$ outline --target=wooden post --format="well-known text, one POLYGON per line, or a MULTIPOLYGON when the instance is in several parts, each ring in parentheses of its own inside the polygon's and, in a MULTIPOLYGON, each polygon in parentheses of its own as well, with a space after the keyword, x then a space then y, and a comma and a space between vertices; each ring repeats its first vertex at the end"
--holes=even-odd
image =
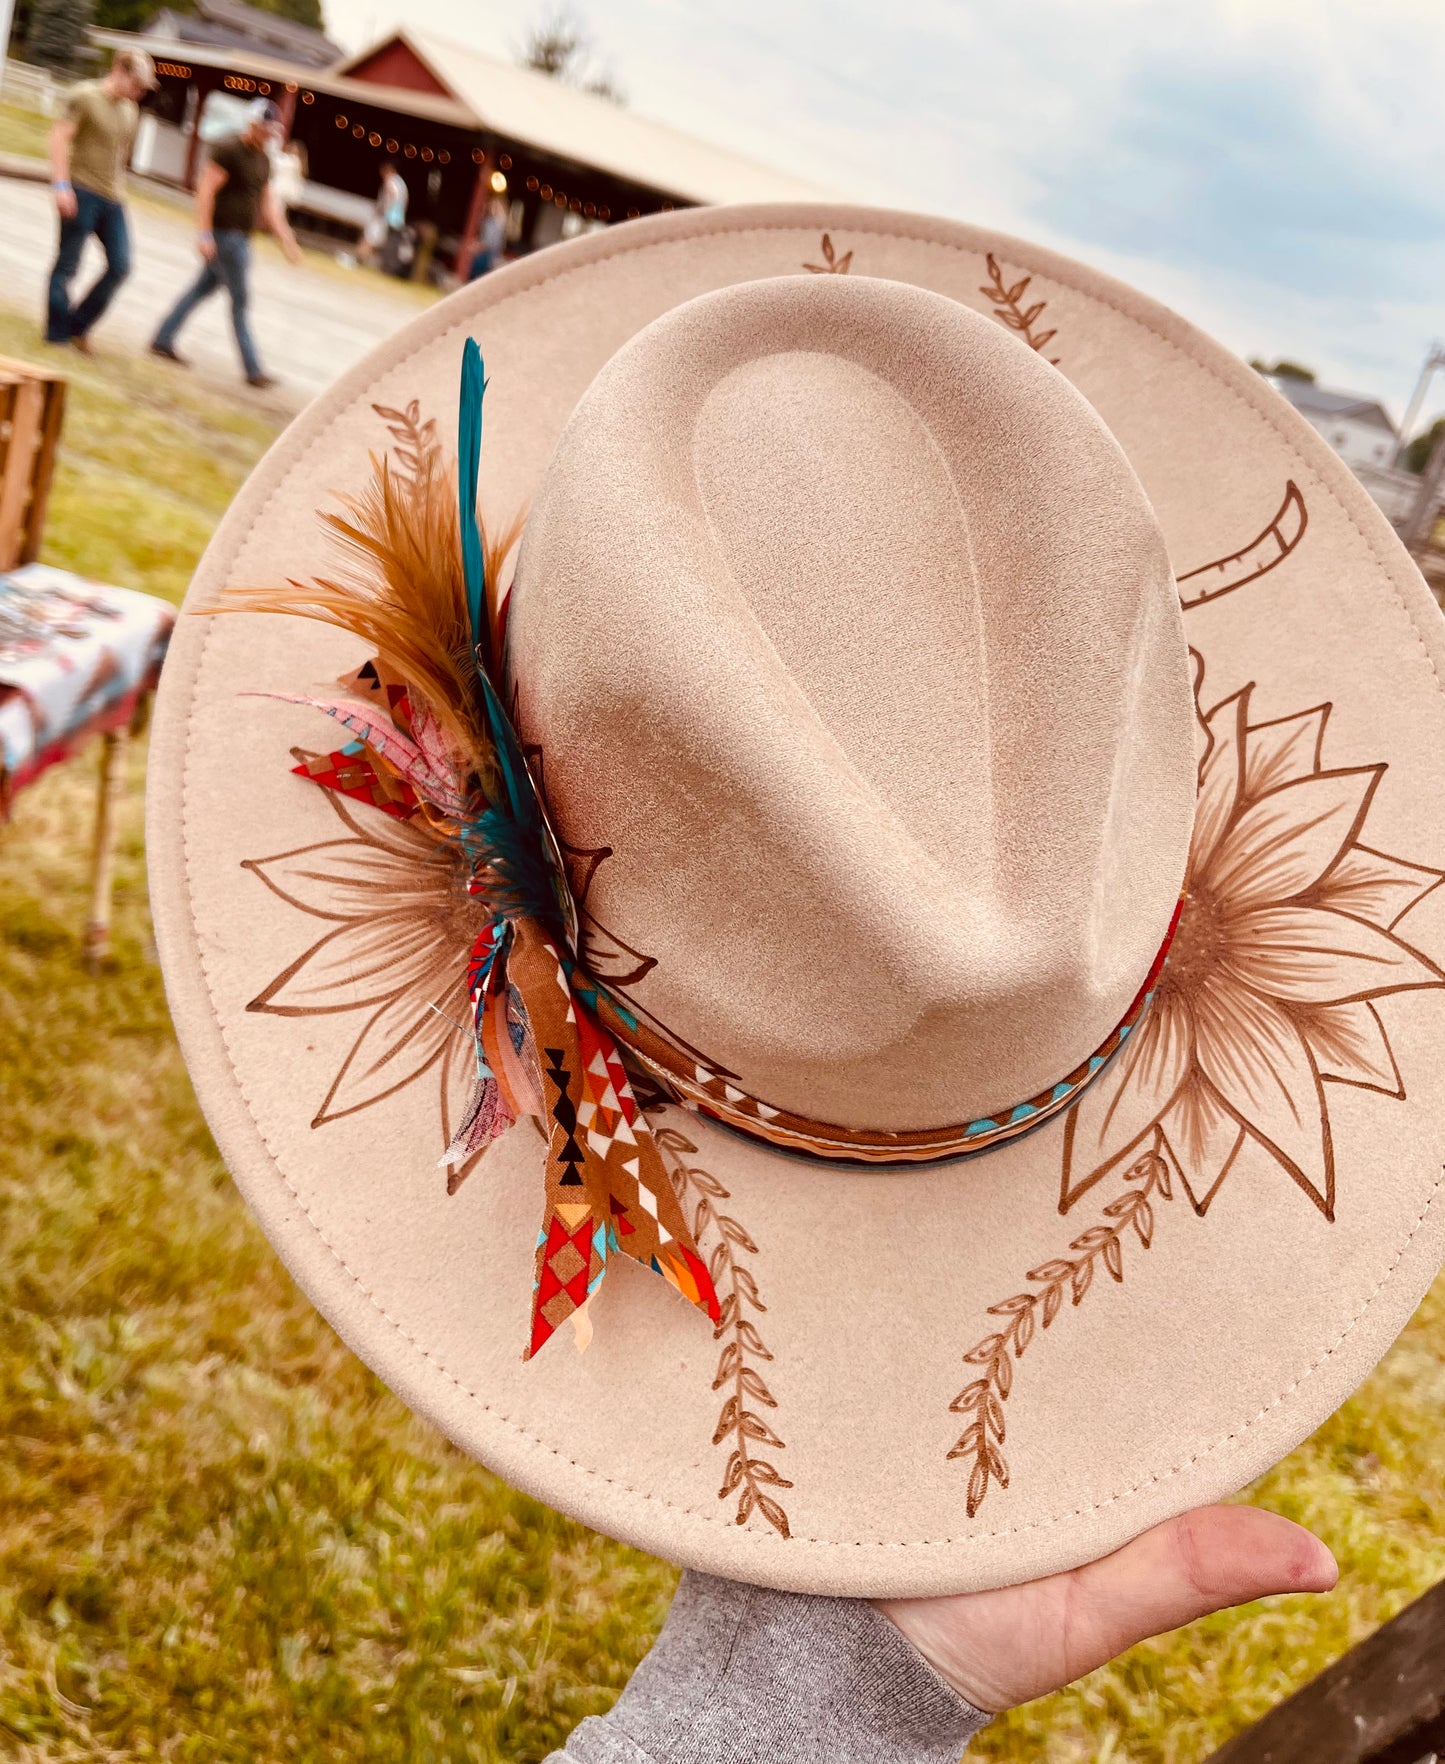
POLYGON ((111 923, 117 822, 128 743, 128 729, 105 732, 102 737, 97 808, 92 856, 90 906, 84 941, 86 964, 93 970, 99 967, 108 951, 111 923))
POLYGON ((1207 1764, 1422 1764, 1434 1752, 1445 1752, 1445 1582, 1441 1583, 1255 1724, 1212 1755, 1207 1764))
POLYGON ((213 78, 209 87, 198 71, 195 81, 196 103, 194 120, 188 142, 183 179, 185 188, 192 191, 196 188, 198 163, 202 144, 200 132, 200 123, 206 100, 211 90, 219 89, 219 83, 213 78))
POLYGON ((466 281, 478 245, 482 215, 490 193, 491 159, 488 153, 478 167, 476 180, 469 202, 466 219, 453 263, 454 270, 459 279, 466 281))
POLYGON ((424 284, 428 279, 435 251, 438 230, 435 221, 427 220, 418 223, 416 228, 417 244, 415 256, 409 271, 409 280, 424 284))
POLYGON ((62 376, 27 363, 0 358, 0 571, 35 560, 40 547, 64 410, 66 382, 62 376))
POLYGON ((1442 429, 1433 446, 1423 473, 1409 514, 1399 531, 1400 539, 1411 552, 1427 549, 1433 527, 1435 510, 1445 472, 1445 429, 1442 429))
POLYGON ((26 517, 31 499, 33 465, 41 440, 44 409, 44 388, 37 380, 12 381, 8 413, 8 433, 3 475, 0 479, 0 569, 9 569, 22 560, 26 530, 26 517))

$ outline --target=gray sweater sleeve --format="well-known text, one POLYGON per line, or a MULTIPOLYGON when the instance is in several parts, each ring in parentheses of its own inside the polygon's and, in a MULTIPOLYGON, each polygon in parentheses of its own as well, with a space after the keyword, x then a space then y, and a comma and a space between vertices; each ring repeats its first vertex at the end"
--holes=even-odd
POLYGON ((785 1594, 690 1572, 684 1575, 659 1638, 608 1716, 584 1720, 547 1764, 956 1764, 966 1744, 988 1720, 945 1683, 887 1619, 865 1601, 785 1594))

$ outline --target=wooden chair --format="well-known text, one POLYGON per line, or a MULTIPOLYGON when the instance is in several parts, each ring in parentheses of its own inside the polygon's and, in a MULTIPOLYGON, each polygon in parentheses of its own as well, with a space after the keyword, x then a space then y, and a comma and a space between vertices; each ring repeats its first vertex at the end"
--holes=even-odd
POLYGON ((1445 1758, 1445 1585, 1443 1581, 1257 1723, 1213 1754, 1207 1764, 1432 1764, 1445 1758))
POLYGON ((39 552, 65 408, 66 380, 59 373, 0 356, 0 571, 33 561, 39 552))

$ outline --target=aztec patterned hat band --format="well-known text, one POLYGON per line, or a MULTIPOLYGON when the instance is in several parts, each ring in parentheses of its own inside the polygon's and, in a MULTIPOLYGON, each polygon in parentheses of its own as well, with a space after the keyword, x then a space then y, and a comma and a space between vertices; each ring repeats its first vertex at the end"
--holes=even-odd
POLYGON ((477 516, 484 372, 478 345, 468 338, 463 355, 457 462, 446 462, 433 423, 411 412, 381 411, 404 441, 378 462, 369 488, 323 519, 348 556, 349 570, 338 579, 230 593, 231 604, 321 619, 354 633, 376 651, 371 661, 341 681, 344 698, 286 697, 335 718, 351 738, 336 751, 300 757, 295 773, 413 827, 458 852, 485 919, 465 960, 477 1070, 471 1101, 440 1161, 456 1184, 477 1154, 525 1115, 537 1120, 545 1136, 545 1217, 538 1237, 529 1358, 569 1319, 583 1348, 591 1337, 587 1308, 612 1254, 626 1254, 656 1272, 716 1321, 718 1297, 661 1159, 647 1104, 677 1102, 771 1146, 818 1160, 901 1166, 962 1158, 1032 1130, 1070 1107, 1125 1043, 1148 1009, 1179 921, 1181 902, 1127 1012, 1097 1049, 1044 1090, 984 1117, 941 1128, 885 1132, 825 1125, 746 1094, 730 1071, 685 1052, 585 969, 579 957, 578 911, 538 784, 502 699, 507 602, 497 579, 521 525, 486 544, 477 516))

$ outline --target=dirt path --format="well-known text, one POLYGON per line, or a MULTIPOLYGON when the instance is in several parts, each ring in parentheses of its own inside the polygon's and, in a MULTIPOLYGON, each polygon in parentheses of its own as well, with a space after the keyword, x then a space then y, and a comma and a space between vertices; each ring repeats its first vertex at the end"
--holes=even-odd
MULTIPOLYGON (((251 294, 251 324, 264 364, 282 383, 273 391, 254 395, 259 405, 289 413, 302 407, 348 367, 422 308, 421 297, 365 272, 347 272, 309 260, 297 268, 285 262, 271 240, 255 242, 251 294)), ((151 200, 130 205, 133 271, 94 335, 99 350, 143 352, 161 316, 196 272, 199 262, 184 211, 162 212, 151 200)), ((35 312, 38 326, 55 247, 55 219, 49 192, 43 185, 0 178, 0 301, 35 312)), ((225 295, 217 294, 192 316, 179 344, 197 374, 245 395, 225 295)), ((92 242, 73 290, 82 291, 103 260, 92 242)), ((156 361, 156 372, 180 372, 156 361)))

